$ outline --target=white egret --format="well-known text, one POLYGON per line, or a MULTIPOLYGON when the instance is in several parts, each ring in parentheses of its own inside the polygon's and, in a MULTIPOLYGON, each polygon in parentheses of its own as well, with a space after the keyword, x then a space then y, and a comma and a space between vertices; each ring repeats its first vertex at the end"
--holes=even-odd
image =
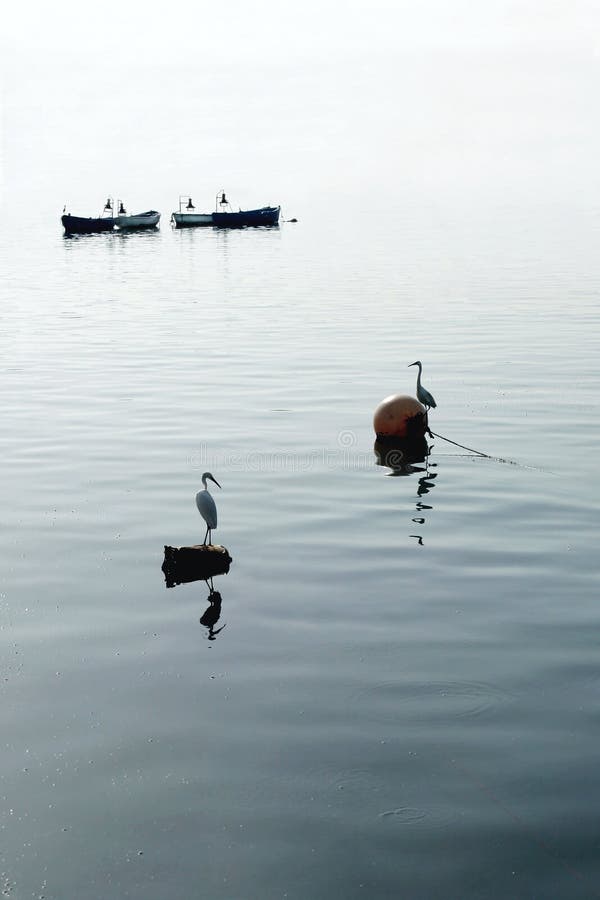
POLYGON ((202 476, 202 482, 205 489, 196 493, 196 504, 199 511, 207 525, 207 530, 202 544, 206 545, 207 539, 212 540, 212 529, 217 529, 217 508, 214 500, 207 488, 207 479, 211 480, 220 488, 221 486, 210 472, 205 472, 202 476))
POLYGON ((409 367, 414 366, 418 366, 417 387, 417 398, 427 409, 432 408, 436 408, 436 402, 432 395, 422 386, 421 381, 422 365, 421 361, 417 361, 409 365, 409 367))

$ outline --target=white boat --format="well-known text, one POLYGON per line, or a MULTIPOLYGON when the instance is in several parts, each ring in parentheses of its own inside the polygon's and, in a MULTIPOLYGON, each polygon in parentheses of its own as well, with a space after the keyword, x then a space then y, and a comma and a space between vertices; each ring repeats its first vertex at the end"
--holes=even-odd
POLYGON ((154 210, 148 210, 148 211, 132 215, 128 215, 123 203, 119 201, 118 215, 114 219, 114 223, 120 230, 131 229, 139 229, 154 228, 158 225, 160 218, 160 213, 154 210))
POLYGON ((205 227, 214 225, 212 213, 197 213, 191 197, 181 195, 179 198, 179 212, 172 212, 171 219, 176 228, 193 227, 205 227))

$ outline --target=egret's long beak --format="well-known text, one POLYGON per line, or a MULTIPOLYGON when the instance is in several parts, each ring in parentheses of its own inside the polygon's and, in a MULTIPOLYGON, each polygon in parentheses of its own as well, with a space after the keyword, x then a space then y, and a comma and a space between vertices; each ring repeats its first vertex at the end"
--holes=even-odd
POLYGON ((410 367, 416 365, 416 362, 415 362, 411 364, 410 363, 408 367, 410 367))
POLYGON ((214 477, 210 476, 212 481, 220 488, 221 488, 221 486, 217 480, 214 477))

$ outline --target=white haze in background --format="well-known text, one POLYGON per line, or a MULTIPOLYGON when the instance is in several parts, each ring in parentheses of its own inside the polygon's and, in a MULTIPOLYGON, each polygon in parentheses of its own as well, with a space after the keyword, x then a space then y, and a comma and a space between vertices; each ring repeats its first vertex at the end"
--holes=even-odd
POLYGON ((22 54, 22 62, 34 62, 38 53, 60 57, 84 56, 90 64, 132 61, 143 67, 182 60, 223 59, 229 57, 255 59, 259 55, 274 61, 362 53, 372 57, 404 47, 477 48, 511 46, 570 48, 593 54, 600 45, 598 4, 581 0, 506 0, 478 3, 473 0, 451 0, 347 2, 306 0, 292 4, 278 0, 234 0, 224 3, 157 2, 105 0, 98 5, 69 1, 58 4, 9 2, 4 11, 1 44, 4 54, 22 54))
POLYGON ((6 3, 0 41, 2 85, 1 177, 3 202, 14 210, 33 203, 43 216, 56 216, 66 201, 73 213, 96 214, 103 193, 110 191, 135 206, 173 210, 179 193, 192 192, 203 206, 214 203, 215 190, 225 186, 241 206, 281 201, 289 214, 302 214, 314 197, 364 210, 375 202, 405 208, 409 203, 454 192, 453 204, 495 189, 497 199, 518 191, 517 205, 557 195, 575 197, 588 206, 599 190, 597 88, 600 65, 600 17, 595 3, 540 0, 397 2, 233 0, 223 3, 113 1, 91 4, 70 1, 59 3, 6 3))

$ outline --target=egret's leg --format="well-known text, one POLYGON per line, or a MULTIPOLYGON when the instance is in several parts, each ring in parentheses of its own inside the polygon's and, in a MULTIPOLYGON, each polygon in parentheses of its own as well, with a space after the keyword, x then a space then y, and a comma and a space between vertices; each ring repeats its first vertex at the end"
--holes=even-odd
POLYGON ((204 539, 203 544, 204 545, 206 545, 207 538, 209 533, 209 528, 207 525, 207 528, 204 539))
POLYGON ((209 545, 212 545, 212 530, 209 526, 208 531, 209 541, 209 545))

